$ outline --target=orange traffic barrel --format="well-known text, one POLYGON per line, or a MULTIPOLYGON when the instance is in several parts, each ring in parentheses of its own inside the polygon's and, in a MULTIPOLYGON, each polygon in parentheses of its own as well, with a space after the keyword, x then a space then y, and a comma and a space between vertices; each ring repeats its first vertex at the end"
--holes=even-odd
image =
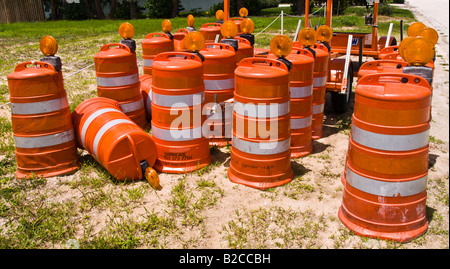
POLYGON ((173 173, 180 173, 191 172, 209 164, 212 160, 210 154, 208 140, 203 136, 202 127, 206 117, 202 112, 204 104, 203 64, 199 56, 191 53, 179 52, 165 52, 157 55, 153 61, 152 101, 151 105, 152 109, 152 135, 157 147, 157 159, 154 167, 158 172, 173 173))
POLYGON ((363 65, 362 64, 358 71, 358 79, 359 79, 363 76, 368 74, 381 73, 402 73, 403 71, 403 67, 407 66, 409 64, 405 61, 401 60, 375 60, 366 62, 363 65))
POLYGON ((18 64, 13 72, 7 76, 10 95, 11 109, 11 117, 17 167, 15 174, 17 178, 23 178, 30 177, 33 173, 37 176, 50 177, 66 174, 76 171, 79 167, 74 131, 70 115, 70 110, 61 72, 57 72, 51 64, 40 61, 33 62, 29 61, 18 64))
POLYGON ((398 53, 399 45, 396 45, 392 46, 384 47, 384 48, 380 50, 378 57, 379 59, 383 59, 385 57, 390 54, 396 54, 398 53))
POLYGON ((189 32, 187 29, 182 28, 178 30, 177 33, 172 34, 173 38, 173 43, 174 47, 173 51, 187 52, 187 50, 184 43, 184 40, 186 36, 189 32))
POLYGON ((359 235, 403 242, 409 241, 421 235, 426 231, 428 224, 426 216, 426 189, 428 166, 428 145, 430 122, 431 89, 427 81, 421 77, 409 74, 387 73, 366 75, 360 79, 356 87, 354 111, 344 177, 345 188, 343 194, 343 200, 338 215, 347 228, 359 235))
POLYGON ((222 38, 220 30, 221 28, 221 24, 219 23, 206 23, 202 25, 199 31, 204 37, 205 39, 205 43, 214 43, 216 39, 216 35, 219 35, 219 40, 222 38))
POLYGON ((205 95, 206 110, 207 116, 208 134, 204 134, 209 140, 210 145, 225 146, 227 145, 227 141, 225 138, 225 127, 223 124, 223 114, 221 110, 217 111, 213 111, 214 104, 218 104, 234 97, 234 88, 235 84, 234 73, 236 66, 236 54, 234 48, 227 44, 215 43, 206 43, 204 48, 199 52, 204 56, 203 69, 204 73, 205 95))
MULTIPOLYGON (((151 68, 153 60, 157 54, 164 52, 173 51, 174 49, 175 41, 170 38, 167 34, 163 33, 149 33, 141 42, 142 48, 143 66, 143 70, 144 74, 152 75, 152 68, 151 68)), ((177 41, 181 36, 182 35, 177 35, 177 41)), ((178 47, 179 49, 179 42, 176 41, 178 47)))
POLYGON ((138 180, 144 178, 145 167, 152 167, 156 159, 156 147, 150 135, 144 131, 126 116, 122 111, 119 103, 111 99, 99 97, 95 97, 84 101, 76 107, 72 114, 72 118, 76 134, 77 142, 79 147, 86 150, 114 177, 119 180, 138 180))
POLYGON ((314 56, 312 52, 305 49, 293 48, 290 54, 285 58, 292 63, 292 67, 290 70, 290 101, 291 123, 291 158, 296 158, 308 155, 312 152, 312 132, 311 128, 312 122, 312 110, 314 71, 314 56))
POLYGON ((312 137, 315 141, 323 136, 323 125, 324 111, 327 79, 329 63, 329 52, 326 46, 322 44, 315 44, 313 49, 315 52, 314 75, 313 90, 313 103, 312 108, 313 112, 312 121, 312 137))
POLYGON ((237 32, 237 36, 241 35, 243 33, 240 27, 241 23, 244 18, 240 17, 233 17, 228 20, 230 20, 234 22, 237 26, 238 31, 237 32))
POLYGON ((152 76, 147 74, 144 74, 139 77, 141 93, 143 98, 145 111, 146 113, 146 117, 149 122, 151 121, 151 98, 152 76))
POLYGON ((250 41, 244 38, 239 37, 235 37, 233 38, 238 40, 238 49, 236 52, 236 64, 239 64, 240 61, 245 58, 253 57, 254 55, 253 47, 250 42, 250 41))
POLYGON ((235 71, 235 85, 231 155, 228 176, 231 182, 240 184, 263 190, 285 184, 291 181, 293 176, 290 160, 290 111, 289 75, 288 66, 277 60, 254 57, 242 59, 235 71))
POLYGON ((112 99, 118 101, 121 106, 123 112, 134 122, 143 129, 147 128, 148 124, 145 116, 145 112, 143 100, 140 90, 139 73, 136 60, 136 54, 131 52, 128 46, 121 44, 108 44, 101 47, 100 51, 94 57, 97 80, 97 88, 98 96, 112 99))

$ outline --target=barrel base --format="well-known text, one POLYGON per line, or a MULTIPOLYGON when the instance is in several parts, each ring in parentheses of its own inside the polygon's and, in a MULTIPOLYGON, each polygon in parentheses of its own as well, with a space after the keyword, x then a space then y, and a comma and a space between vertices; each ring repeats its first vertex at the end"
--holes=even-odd
POLYGON ((312 134, 312 138, 313 140, 317 140, 323 137, 323 131, 321 130, 319 131, 313 131, 312 134))
POLYGON ((268 180, 269 176, 263 179, 268 181, 250 181, 246 179, 242 178, 242 176, 240 172, 238 172, 230 163, 230 167, 228 170, 228 178, 229 178, 231 182, 238 184, 244 185, 250 187, 261 190, 266 190, 270 188, 274 188, 288 183, 291 182, 294 177, 294 172, 290 169, 289 173, 280 177, 279 175, 273 176, 271 177, 275 178, 279 178, 278 179, 268 180))
POLYGON ((402 243, 406 243, 421 236, 427 231, 428 225, 428 219, 420 220, 424 223, 421 226, 415 229, 399 232, 389 232, 377 231, 368 227, 364 227, 355 223, 356 216, 354 216, 346 210, 345 206, 341 205, 338 212, 338 216, 341 221, 346 227, 357 235, 372 238, 378 239, 389 240, 398 242, 402 243))
POLYGON ((291 152, 291 158, 298 158, 303 157, 308 155, 312 152, 313 148, 311 143, 310 145, 301 147, 292 147, 290 148, 291 152))
POLYGON ((80 167, 79 163, 74 164, 73 163, 67 164, 63 164, 52 168, 48 168, 43 171, 33 170, 25 171, 27 170, 17 169, 15 173, 16 178, 21 179, 28 178, 32 178, 33 176, 47 178, 51 177, 68 175, 77 172, 80 167))
POLYGON ((158 159, 156 161, 154 166, 152 167, 158 172, 163 173, 180 174, 193 172, 202 168, 208 165, 212 162, 212 158, 213 157, 209 156, 205 158, 196 162, 185 163, 187 162, 185 161, 180 162, 170 161, 170 162, 158 159))

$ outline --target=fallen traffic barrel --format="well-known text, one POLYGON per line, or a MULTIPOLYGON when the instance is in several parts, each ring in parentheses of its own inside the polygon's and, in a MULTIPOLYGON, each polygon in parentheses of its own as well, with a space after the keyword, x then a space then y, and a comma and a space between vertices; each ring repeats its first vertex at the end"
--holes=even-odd
POLYGON ((223 124, 223 111, 219 110, 213 110, 214 104, 218 104, 227 100, 233 98, 235 82, 234 73, 236 66, 236 55, 234 49, 230 45, 218 43, 206 43, 204 48, 199 53, 204 56, 203 69, 204 73, 205 95, 206 111, 208 119, 207 122, 209 128, 207 137, 211 145, 223 146, 227 145, 227 141, 225 138, 225 127, 223 124))
POLYGON ((121 107, 118 102, 107 98, 95 97, 84 101, 76 107, 72 114, 72 118, 76 134, 77 142, 79 147, 86 150, 115 178, 119 180, 138 180, 144 178, 146 168, 154 166, 156 158, 156 148, 151 136, 134 123, 122 112, 121 107))
POLYGON ((421 235, 426 231, 428 224, 426 216, 426 189, 428 166, 428 147, 430 120, 431 89, 428 83, 424 78, 414 75, 393 73, 373 74, 363 76, 356 85, 355 104, 345 171, 343 178, 345 184, 342 203, 338 215, 347 228, 359 235, 376 238, 380 238, 402 242, 409 241, 421 235))
POLYGON ((143 66, 143 70, 144 74, 152 75, 152 64, 154 59, 157 54, 164 52, 173 51, 174 49, 174 40, 170 38, 167 34, 163 33, 149 33, 141 42, 142 48, 143 66))
POLYGON ((205 41, 205 43, 214 43, 216 39, 216 35, 219 35, 219 41, 221 38, 221 34, 220 30, 221 28, 221 24, 219 23, 206 23, 202 25, 199 31, 204 37, 205 41))
POLYGON ((151 97, 152 89, 151 91, 152 83, 152 76, 147 74, 144 74, 139 77, 141 93, 143 98, 145 111, 146 113, 146 117, 149 122, 151 122, 151 97))
POLYGON ((42 61, 33 62, 29 61, 18 64, 13 73, 7 75, 11 106, 11 118, 17 166, 15 174, 17 178, 25 178, 33 175, 47 177, 62 175, 76 171, 79 167, 73 126, 70 115, 70 110, 61 72, 56 71, 53 65, 42 61))
POLYGON ((210 154, 208 140, 203 136, 202 127, 206 117, 202 112, 204 104, 203 64, 201 59, 193 53, 177 52, 165 52, 157 55, 153 61, 152 102, 152 135, 157 147, 157 159, 154 167, 158 172, 173 173, 180 173, 191 172, 209 164, 212 160, 210 154))
POLYGON ((94 57, 97 80, 97 88, 98 96, 112 99, 118 101, 121 106, 123 112, 134 122, 143 129, 147 128, 148 124, 145 115, 145 111, 142 97, 140 90, 139 73, 136 60, 136 54, 132 52, 128 46, 114 43, 101 46, 100 50, 94 57))
POLYGON ((259 189, 265 189, 282 185, 292 181, 293 175, 290 160, 290 117, 289 74, 287 66, 282 61, 253 57, 255 58, 246 58, 241 61, 235 71, 235 84, 232 141, 230 165, 228 171, 228 176, 231 182, 237 183, 259 189))

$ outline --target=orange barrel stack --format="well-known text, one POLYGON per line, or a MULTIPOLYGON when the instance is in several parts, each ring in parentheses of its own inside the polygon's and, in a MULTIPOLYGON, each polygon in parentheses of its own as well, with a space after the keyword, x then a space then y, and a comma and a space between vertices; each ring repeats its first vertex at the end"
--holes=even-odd
POLYGON ((329 51, 325 45, 316 43, 312 48, 315 52, 314 75, 313 89, 312 120, 312 137, 315 141, 323 136, 323 125, 324 111, 327 79, 329 62, 329 51))
POLYGON ((114 43, 102 46, 100 50, 94 57, 97 80, 97 88, 98 96, 112 99, 118 101, 124 113, 134 122, 143 129, 147 128, 148 124, 145 115, 145 110, 142 96, 140 90, 139 73, 136 60, 136 54, 132 52, 128 46, 114 43))
POLYGON ((254 56, 254 52, 253 47, 250 42, 250 41, 244 38, 239 37, 235 37, 233 38, 238 40, 238 49, 236 52, 236 64, 240 64, 239 63, 242 59, 252 57, 254 56))
POLYGON ((152 89, 151 91, 152 83, 152 76, 147 74, 144 74, 139 77, 141 93, 143 98, 144 106, 146 114, 146 117, 149 122, 151 122, 151 95, 152 89))
POLYGON ((152 167, 156 159, 156 148, 151 136, 144 131, 127 117, 122 111, 118 102, 107 98, 95 97, 84 101, 76 107, 72 114, 72 120, 74 124, 78 146, 86 150, 114 177, 119 180, 138 180, 144 178, 145 167, 152 167))
POLYGON ((70 110, 64 85, 62 73, 55 70, 54 66, 46 62, 40 61, 33 62, 29 61, 17 65, 12 73, 7 76, 10 95, 11 109, 11 117, 17 167, 15 174, 17 178, 25 178, 33 175, 47 177, 62 175, 76 171, 79 167, 73 126, 70 116, 70 110))
POLYGON ((402 242, 407 242, 421 235, 426 231, 428 224, 426 216, 426 190, 428 166, 428 145, 430 122, 431 89, 427 81, 421 77, 407 74, 389 73, 367 75, 361 78, 356 87, 355 104, 345 171, 343 178, 345 185, 342 204, 338 214, 341 221, 351 230, 359 235, 375 238, 380 238, 402 242))
POLYGON ((370 61, 366 62, 362 65, 361 66, 358 71, 358 79, 359 79, 364 76, 369 74, 382 73, 402 73, 403 71, 403 67, 407 66, 408 64, 407 62, 398 60, 373 60, 375 61, 370 61))
POLYGON ((143 66, 143 70, 144 74, 152 75, 152 64, 154 59, 157 54, 164 52, 173 51, 174 49, 174 41, 167 34, 163 33, 149 33, 141 42, 142 48, 143 66))
POLYGON ((208 140, 203 136, 202 129, 206 116, 201 114, 204 104, 203 62, 196 54, 181 52, 165 52, 157 55, 153 63, 152 100, 152 135, 157 147, 157 159, 154 167, 156 171, 168 173, 180 173, 191 172, 209 164, 212 159, 210 154, 208 140))
POLYGON ((205 90, 205 102, 207 105, 207 123, 209 127, 207 138, 208 138, 211 145, 226 146, 228 141, 225 138, 225 126, 223 126, 223 115, 222 111, 212 111, 213 103, 217 103, 218 104, 234 97, 234 88, 235 84, 234 73, 236 66, 236 56, 234 48, 227 44, 215 43, 206 43, 204 48, 200 52, 204 57, 203 67, 205 90))
POLYGON ((219 23, 206 23, 202 25, 199 31, 204 37, 205 39, 205 43, 214 43, 216 38, 217 33, 219 36, 219 40, 222 38, 220 30, 221 28, 221 24, 219 23))
POLYGON ((259 189, 266 189, 282 185, 292 181, 293 175, 290 160, 290 117, 289 72, 287 66, 279 60, 265 59, 255 57, 243 59, 235 70, 235 85, 231 158, 228 173, 230 181, 259 189))

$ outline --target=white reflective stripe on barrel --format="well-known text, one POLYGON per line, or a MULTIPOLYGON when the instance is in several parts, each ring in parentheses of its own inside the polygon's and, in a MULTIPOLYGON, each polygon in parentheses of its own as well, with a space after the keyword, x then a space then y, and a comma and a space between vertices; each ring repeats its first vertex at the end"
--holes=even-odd
POLYGON ((322 87, 326 85, 327 77, 328 76, 324 76, 322 77, 314 77, 314 79, 313 86, 316 87, 322 87))
POLYGON ((124 86, 134 84, 139 82, 139 75, 140 74, 136 73, 131 75, 126 76, 114 77, 97 77, 97 85, 100 86, 107 87, 124 86))
POLYGON ((256 105, 252 103, 241 103, 234 100, 234 111, 238 114, 244 116, 263 119, 266 118, 272 118, 282 116, 288 114, 290 110, 290 101, 282 103, 272 103, 268 105, 266 104, 258 104, 256 105))
POLYGON ((151 67, 153 62, 153 60, 145 59, 143 59, 143 65, 146 67, 151 67))
POLYGON ((204 82, 205 86, 205 90, 216 90, 233 89, 235 85, 235 79, 233 78, 229 78, 231 79, 215 80, 209 80, 205 79, 204 82))
POLYGON ((426 175, 422 177, 415 180, 407 181, 383 181, 367 178, 358 174, 354 172, 350 169, 346 167, 346 182, 355 188, 361 191, 375 195, 387 197, 394 197, 399 196, 403 197, 417 194, 426 190, 427 179, 426 175))
POLYGON ((308 85, 310 86, 296 87, 290 87, 290 97, 293 98, 302 98, 310 96, 313 94, 313 85, 308 85))
POLYGON ((291 130, 294 129, 300 129, 305 128, 309 126, 311 126, 312 122, 312 116, 308 116, 310 117, 300 118, 291 118, 290 125, 291 130))
POLYGON ((359 144, 370 148, 389 151, 405 151, 417 149, 424 147, 428 145, 429 137, 429 129, 423 132, 415 134, 405 135, 391 135, 385 134, 375 133, 361 129, 356 126, 352 123, 351 131, 352 139, 359 144))
POLYGON ((202 137, 202 127, 198 127, 189 129, 181 129, 183 130, 175 129, 164 129, 156 127, 152 124, 152 136, 159 139, 166 141, 187 141, 200 138, 202 137))
POLYGON ((271 155, 281 153, 290 150, 290 137, 286 139, 279 141, 270 141, 252 142, 240 139, 233 135, 232 140, 232 146, 241 151, 252 154, 259 155, 271 155))
POLYGON ((122 112, 118 109, 112 108, 104 108, 106 109, 101 109, 97 111, 96 111, 87 118, 82 127, 81 131, 80 140, 84 149, 86 149, 85 142, 85 136, 88 128, 93 120, 99 116, 105 113, 110 112, 122 112))
POLYGON ((190 106, 199 105, 204 102, 204 94, 203 92, 194 94, 184 95, 166 95, 158 94, 154 92, 151 93, 152 97, 152 103, 159 106, 168 107, 185 107, 190 106))
POLYGON ((314 105, 312 107, 312 114, 319 114, 323 112, 324 110, 324 105, 326 104, 322 103, 324 104, 314 105))
POLYGON ((143 97, 138 100, 130 103, 122 103, 120 104, 121 108, 124 113, 133 112, 138 110, 144 107, 143 97))
POLYGON ((108 122, 102 126, 95 136, 93 144, 93 152, 94 156, 98 159, 97 152, 99 142, 105 133, 110 129, 115 126, 119 124, 128 123, 126 124, 131 124, 135 125, 132 121, 125 119, 117 119, 108 122))
POLYGON ((24 115, 38 114, 52 112, 60 110, 69 106, 68 103, 67 97, 64 97, 56 99, 45 101, 40 102, 22 103, 11 103, 11 114, 24 115))
POLYGON ((15 146, 18 148, 40 148, 58 145, 66 143, 74 140, 74 129, 69 129, 71 130, 60 132, 55 134, 40 136, 36 136, 32 137, 30 136, 26 137, 14 136, 15 146))

